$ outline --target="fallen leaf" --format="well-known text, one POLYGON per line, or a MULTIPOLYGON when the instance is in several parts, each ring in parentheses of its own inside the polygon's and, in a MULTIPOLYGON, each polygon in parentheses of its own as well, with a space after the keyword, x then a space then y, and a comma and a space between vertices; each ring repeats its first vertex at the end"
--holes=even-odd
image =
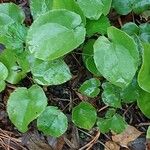
POLYGON ((116 143, 112 141, 107 141, 105 144, 105 149, 103 150, 120 150, 120 146, 116 143))
POLYGON ((135 140, 136 139, 143 133, 139 131, 134 127, 129 125, 128 126, 125 130, 125 131, 120 134, 119 134, 112 136, 112 140, 120 145, 120 146, 128 148, 128 143, 135 140))

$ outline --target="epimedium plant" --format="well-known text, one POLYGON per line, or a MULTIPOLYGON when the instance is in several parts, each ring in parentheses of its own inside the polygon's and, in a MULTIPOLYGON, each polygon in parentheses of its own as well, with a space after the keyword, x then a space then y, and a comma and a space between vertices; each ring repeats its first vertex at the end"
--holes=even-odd
POLYGON ((146 117, 150 118, 150 114, 149 110, 150 106, 150 89, 149 76, 150 64, 148 59, 150 48, 150 27, 149 23, 142 24, 138 26, 134 23, 127 23, 120 29, 112 26, 107 16, 113 7, 120 15, 125 15, 132 11, 138 14, 150 9, 148 1, 141 2, 138 0, 127 0, 125 1, 119 0, 43 0, 39 1, 35 0, 30 0, 30 6, 33 19, 33 24, 29 27, 24 24, 25 17, 24 13, 20 7, 12 3, 8 3, 0 4, 0 43, 5 45, 5 49, 0 53, 0 91, 4 90, 7 83, 18 84, 22 79, 26 77, 27 73, 31 72, 34 84, 30 88, 20 87, 10 94, 7 104, 7 110, 9 118, 19 131, 24 133, 28 130, 28 126, 33 120, 37 119, 37 128, 46 135, 58 137, 66 132, 68 125, 68 120, 65 114, 59 108, 52 106, 48 106, 48 100, 41 86, 57 85, 69 81, 72 77, 70 70, 64 59, 66 55, 74 50, 79 46, 83 49, 82 54, 83 61, 87 69, 93 75, 92 78, 87 80, 79 87, 78 92, 89 98, 87 101, 83 101, 72 109, 72 122, 78 127, 89 130, 95 125, 103 133, 111 131, 119 133, 125 129, 127 124, 122 116, 116 110, 122 108, 122 104, 136 102, 143 113, 146 117), (100 102, 104 103, 109 108, 103 117, 90 102, 94 97, 98 97, 100 102), (94 35, 99 38, 93 38, 94 35), (84 40, 87 36, 88 40, 84 40))

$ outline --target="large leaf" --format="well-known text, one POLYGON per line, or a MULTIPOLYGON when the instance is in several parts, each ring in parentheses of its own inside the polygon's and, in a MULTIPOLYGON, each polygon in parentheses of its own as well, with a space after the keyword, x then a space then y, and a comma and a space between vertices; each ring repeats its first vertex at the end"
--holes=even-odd
POLYGON ((37 86, 38 85, 33 85, 31 88, 27 89, 23 87, 19 88, 16 89, 10 96, 8 100, 7 106, 7 110, 9 117, 13 124, 17 127, 19 131, 24 132, 25 132, 29 129, 28 128, 29 123, 35 119, 43 112, 47 105, 47 99, 44 92, 41 87, 37 86))
POLYGON ((52 9, 53 1, 54 0, 30 0, 30 6, 32 15, 34 19, 35 19, 41 15, 47 12, 52 9))
POLYGON ((83 128, 89 130, 93 127, 96 121, 97 116, 96 111, 96 110, 90 103, 86 102, 81 102, 78 106, 74 107, 72 113, 72 120, 75 125, 81 128, 83 128))
POLYGON ((33 75, 34 80, 39 84, 44 85, 56 85, 61 84, 71 79, 72 76, 71 75, 69 68, 65 62, 61 59, 52 61, 44 61, 37 59, 35 59, 31 66, 31 71, 33 75))
POLYGON ((74 12, 80 15, 84 24, 86 24, 86 19, 81 9, 75 0, 53 0, 53 9, 66 9, 74 12))
POLYGON ((146 117, 150 118, 150 93, 147 92, 143 90, 140 90, 140 94, 139 98, 137 102, 139 107, 142 112, 146 117))
POLYGON ((93 56, 94 55, 93 52, 94 54, 93 46, 95 42, 95 40, 94 39, 90 39, 84 46, 83 48, 82 57, 85 65, 88 70, 93 74, 97 76, 100 76, 100 74, 96 67, 93 56))
POLYGON ((144 49, 143 54, 143 62, 140 70, 138 76, 138 82, 140 87, 144 90, 150 93, 150 83, 149 79, 150 75, 150 63, 149 59, 150 51, 150 44, 143 44, 144 49))
POLYGON ((99 37, 97 41, 95 42, 94 47, 94 59, 96 66, 98 70, 107 80, 111 82, 111 83, 123 88, 130 84, 137 70, 139 61, 139 54, 136 43, 135 43, 133 39, 124 32, 112 26, 108 28, 108 35, 109 39, 103 36, 99 37))
POLYGON ((53 60, 62 56, 70 52, 77 47, 84 41, 85 35, 85 29, 83 26, 81 18, 79 15, 73 12, 66 10, 53 10, 43 15, 36 19, 36 20, 32 25, 29 30, 27 38, 27 44, 29 47, 30 52, 37 58, 44 60, 53 60))
POLYGON ((24 12, 20 9, 22 8, 18 8, 20 7, 18 6, 13 3, 2 3, 4 4, 0 4, 0 15, 1 13, 6 15, 13 19, 15 23, 16 22, 23 23, 23 22, 25 18, 24 12))
POLYGON ((102 15, 98 20, 89 20, 88 18, 86 26, 87 34, 89 36, 91 36, 95 34, 95 33, 102 34, 103 35, 107 33, 107 28, 110 27, 110 23, 108 18, 106 16, 102 15))
POLYGON ((29 64, 27 59, 28 55, 28 53, 26 51, 19 55, 17 55, 11 50, 6 49, 6 50, 3 51, 0 55, 0 60, 7 68, 9 73, 7 78, 6 81, 12 84, 16 84, 17 83, 26 76, 26 73, 29 72, 29 64))
POLYGON ((67 130, 68 124, 67 118, 65 114, 60 110, 56 107, 50 106, 48 106, 45 110, 38 118, 37 123, 38 129, 44 133, 46 135, 50 135, 55 137, 59 137, 60 136, 67 130))

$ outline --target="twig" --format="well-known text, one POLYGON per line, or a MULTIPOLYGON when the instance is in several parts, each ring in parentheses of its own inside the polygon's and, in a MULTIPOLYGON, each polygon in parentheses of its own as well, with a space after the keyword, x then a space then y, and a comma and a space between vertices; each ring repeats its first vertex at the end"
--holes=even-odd
POLYGON ((135 126, 139 127, 146 126, 150 126, 150 122, 146 123, 141 123, 135 126))

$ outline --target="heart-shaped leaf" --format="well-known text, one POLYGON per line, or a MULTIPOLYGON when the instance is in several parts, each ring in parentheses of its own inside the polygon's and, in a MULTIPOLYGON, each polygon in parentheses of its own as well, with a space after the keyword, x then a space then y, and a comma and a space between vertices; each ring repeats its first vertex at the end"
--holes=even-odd
POLYGON ((60 136, 67 130, 68 124, 67 118, 57 107, 49 106, 45 109, 45 110, 38 118, 37 123, 38 129, 44 133, 46 135, 50 135, 55 137, 59 137, 60 136))
POLYGON ((139 61, 139 54, 136 43, 135 43, 133 39, 124 32, 112 26, 108 28, 108 35, 109 39, 103 36, 99 37, 97 41, 95 42, 94 47, 94 60, 97 68, 100 73, 109 81, 113 84, 114 84, 120 87, 124 88, 131 83, 134 76, 137 70, 139 61))
POLYGON ((71 79, 72 76, 71 75, 69 68, 65 62, 61 59, 52 61, 45 61, 37 59, 34 59, 36 60, 32 63, 31 67, 31 71, 33 75, 34 80, 39 84, 44 85, 56 85, 61 84, 71 79))
POLYGON ((99 87, 100 85, 100 81, 99 80, 95 78, 90 78, 92 79, 87 80, 80 86, 79 91, 81 93, 84 95, 85 95, 92 98, 96 97, 99 93, 100 91, 99 87))
POLYGON ((13 124, 17 127, 19 131, 24 132, 25 132, 28 130, 28 126, 30 122, 37 118, 45 109, 47 105, 47 99, 44 92, 41 87, 37 86, 38 85, 34 85, 28 89, 24 88, 25 87, 18 88, 12 93, 11 94, 8 100, 7 106, 7 110, 9 117, 13 124))
POLYGON ((81 102, 78 106, 74 107, 72 111, 72 120, 75 125, 81 128, 83 128, 89 130, 93 127, 96 121, 97 115, 96 110, 90 103, 86 102, 81 102))
POLYGON ((44 60, 53 60, 62 56, 70 52, 77 47, 84 41, 85 35, 85 29, 82 22, 81 17, 77 14, 73 12, 66 10, 61 10, 57 9, 59 10, 52 10, 36 19, 34 23, 31 26, 28 33, 27 39, 27 43, 29 47, 30 52, 37 58, 44 60))

